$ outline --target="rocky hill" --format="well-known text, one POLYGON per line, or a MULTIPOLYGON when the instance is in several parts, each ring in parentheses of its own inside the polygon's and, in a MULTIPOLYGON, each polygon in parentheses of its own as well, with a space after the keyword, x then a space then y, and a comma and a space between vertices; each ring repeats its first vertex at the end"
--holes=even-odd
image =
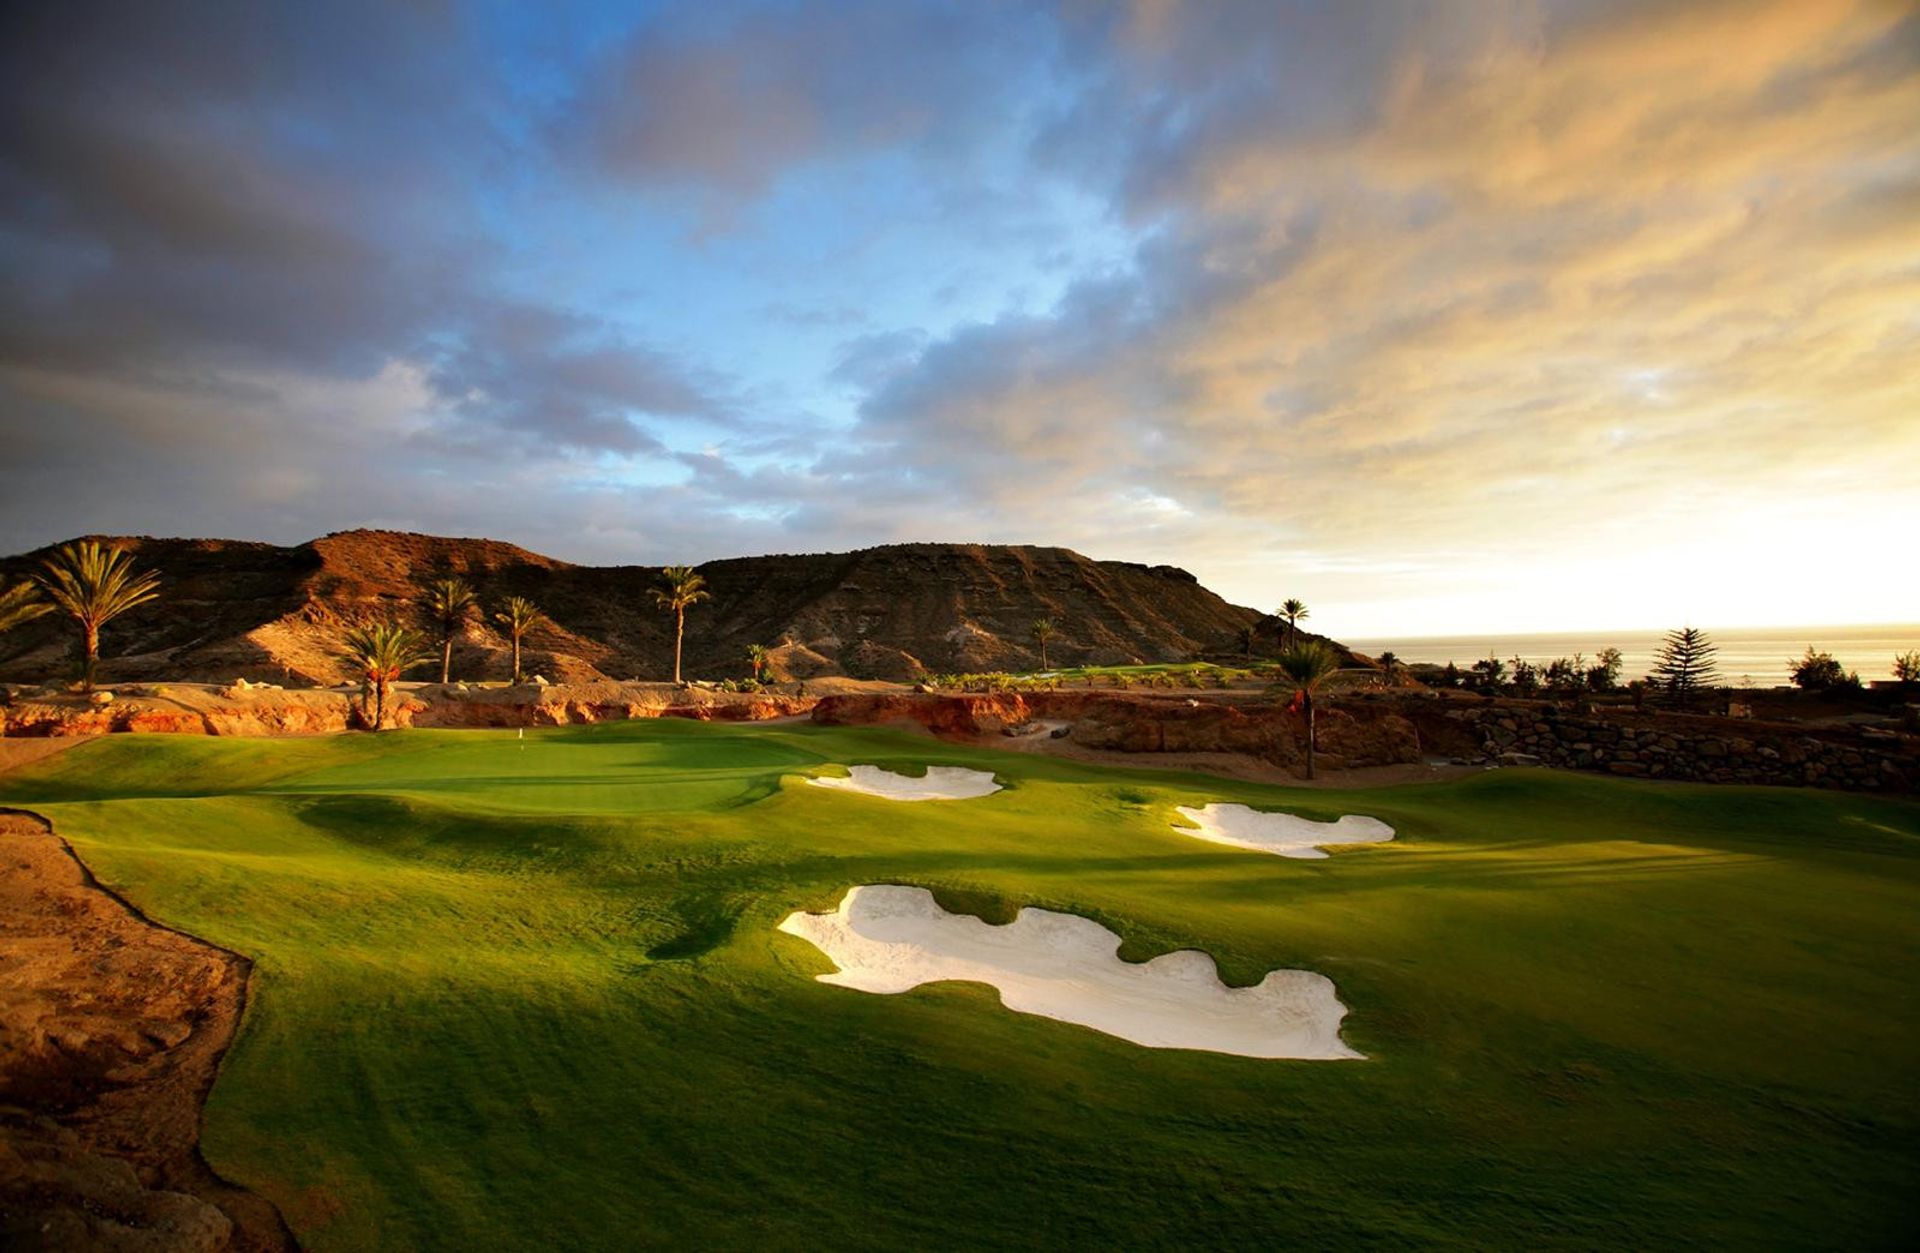
MULTIPOLYGON (((688 612, 686 673, 711 679, 746 674, 748 645, 766 644, 784 677, 832 674, 907 680, 919 673, 1034 668, 1040 659, 1029 631, 1035 619, 1050 618, 1058 628, 1047 649, 1052 664, 1127 664, 1236 653, 1245 627, 1256 627, 1263 652, 1277 645, 1275 620, 1226 602, 1179 568, 1093 560, 1063 548, 910 543, 836 554, 781 555, 713 561, 701 567, 713 597, 688 612)), ((475 585, 489 610, 507 595, 530 597, 554 622, 528 642, 528 669, 558 680, 665 676, 671 669, 672 619, 650 601, 658 568, 577 566, 496 541, 365 530, 338 533, 290 548, 239 541, 107 537, 162 574, 162 598, 111 623, 103 632, 103 678, 120 681, 151 679, 333 683, 345 677, 334 656, 340 630, 353 620, 410 613, 420 581, 437 572, 459 573, 475 585)), ((49 616, 0 638, 0 678, 22 681, 55 678, 66 668, 71 623, 49 616)), ((477 620, 456 646, 455 677, 500 679, 507 672, 505 643, 477 620)), ((45 549, 0 560, 0 584, 18 581, 39 568, 45 549)))

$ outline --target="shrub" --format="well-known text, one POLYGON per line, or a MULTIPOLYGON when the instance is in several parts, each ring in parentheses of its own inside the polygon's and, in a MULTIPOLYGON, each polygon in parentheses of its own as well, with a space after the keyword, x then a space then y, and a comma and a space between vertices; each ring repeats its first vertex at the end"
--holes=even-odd
POLYGON ((1476 686, 1486 690, 1498 688, 1505 681, 1505 663, 1492 655, 1473 664, 1472 671, 1476 686))
POLYGON ((1546 666, 1542 676, 1547 687, 1557 693, 1573 693, 1584 689, 1588 682, 1588 669, 1585 658, 1580 653, 1568 658, 1556 658, 1546 666))
POLYGON ((1894 657, 1893 674, 1896 680, 1907 683, 1920 682, 1920 651, 1909 651, 1894 657))
POLYGON ((1861 685, 1857 674, 1849 675, 1832 654, 1818 651, 1810 645, 1804 656, 1792 664, 1791 677, 1796 686, 1807 691, 1824 691, 1849 687, 1857 688, 1861 685))
POLYGON ((1623 656, 1619 649, 1610 647, 1601 650, 1596 659, 1598 664, 1586 671, 1587 684, 1593 690, 1599 692, 1611 691, 1617 686, 1623 663, 1623 656))

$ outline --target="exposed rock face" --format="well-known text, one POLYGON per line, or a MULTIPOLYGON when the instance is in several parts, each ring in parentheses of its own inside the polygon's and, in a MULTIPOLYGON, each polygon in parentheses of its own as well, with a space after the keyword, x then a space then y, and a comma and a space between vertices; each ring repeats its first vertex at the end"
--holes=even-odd
POLYGON ((200 1109, 239 1020, 249 969, 244 958, 149 923, 99 887, 44 824, 29 815, 0 810, 0 1247, 27 1250, 273 1250, 293 1247, 285 1225, 268 1202, 219 1178, 198 1155, 200 1109))
MULTIPOLYGON (((798 679, 828 673, 905 680, 929 669, 948 672, 1030 668, 1039 661, 1030 626, 1044 616, 1057 624, 1048 659, 1060 665, 1179 660, 1199 652, 1237 654, 1242 628, 1264 624, 1264 643, 1277 641, 1272 619, 1226 602, 1178 568, 1093 560, 1061 548, 916 544, 840 553, 729 559, 701 566, 713 598, 688 612, 687 670, 707 677, 745 676, 749 644, 770 646, 778 672, 798 679)), ((103 634, 104 676, 115 683, 138 679, 231 681, 235 676, 286 684, 337 683, 347 678, 333 654, 342 624, 364 617, 408 612, 420 579, 438 572, 458 573, 476 585, 488 606, 517 594, 538 603, 556 625, 529 638, 524 667, 564 683, 667 674, 671 668, 672 620, 650 603, 654 567, 579 567, 495 541, 354 530, 290 548, 225 540, 114 539, 163 576, 162 597, 112 622, 103 634)), ((0 638, 0 678, 41 681, 64 672, 69 623, 50 616, 0 638)), ((505 642, 476 621, 454 645, 455 677, 505 678, 510 667, 505 642)), ((31 576, 48 549, 0 560, 0 582, 31 576)))

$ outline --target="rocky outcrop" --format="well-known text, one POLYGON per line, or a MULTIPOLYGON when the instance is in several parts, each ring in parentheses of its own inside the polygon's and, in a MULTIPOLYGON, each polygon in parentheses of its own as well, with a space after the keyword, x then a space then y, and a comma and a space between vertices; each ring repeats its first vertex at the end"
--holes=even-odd
MULTIPOLYGON (((1059 547, 915 544, 833 553, 714 560, 699 568, 713 597, 689 612, 685 670, 706 677, 744 677, 750 644, 771 648, 776 673, 798 679, 830 673, 907 682, 922 673, 1034 668, 1039 659, 1029 630, 1039 617, 1056 622, 1049 660, 1062 664, 1163 661, 1237 650, 1242 628, 1264 624, 1263 643, 1277 642, 1274 620, 1226 602, 1178 568, 1093 560, 1059 547)), ((671 673, 673 621, 650 605, 655 567, 580 567, 496 541, 352 530, 289 548, 232 541, 107 537, 162 574, 162 597, 115 620, 104 632, 103 676, 113 682, 248 679, 295 685, 330 685, 348 679, 337 657, 339 631, 354 619, 408 612, 422 578, 457 573, 475 585, 485 603, 523 595, 538 604, 553 623, 528 639, 525 668, 568 684, 671 673)), ((0 678, 45 682, 68 669, 69 624, 51 616, 0 637, 0 678)), ((478 620, 454 642, 454 675, 500 679, 511 673, 507 645, 478 620)), ((48 549, 0 560, 0 584, 33 575, 48 549)))
POLYGON ((218 1177, 198 1154, 200 1111, 244 1006, 250 964, 238 955, 152 924, 99 886, 45 823, 32 815, 0 810, 0 1243, 20 1250, 274 1250, 294 1247, 285 1225, 269 1202, 218 1177))

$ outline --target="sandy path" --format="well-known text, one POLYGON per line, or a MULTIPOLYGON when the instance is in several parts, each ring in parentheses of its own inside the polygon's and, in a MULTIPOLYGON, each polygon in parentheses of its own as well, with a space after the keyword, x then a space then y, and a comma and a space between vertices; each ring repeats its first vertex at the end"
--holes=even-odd
POLYGON ((219 1178, 198 1154, 201 1110, 244 1007, 251 964, 238 955, 152 923, 99 884, 45 821, 20 811, 0 810, 0 1108, 0 1189, 0 1246, 11 1248, 196 1249, 281 1250, 295 1245, 272 1204, 219 1178))
POLYGON ((51 756, 98 737, 86 736, 52 737, 32 737, 10 736, 0 738, 0 775, 51 756))

